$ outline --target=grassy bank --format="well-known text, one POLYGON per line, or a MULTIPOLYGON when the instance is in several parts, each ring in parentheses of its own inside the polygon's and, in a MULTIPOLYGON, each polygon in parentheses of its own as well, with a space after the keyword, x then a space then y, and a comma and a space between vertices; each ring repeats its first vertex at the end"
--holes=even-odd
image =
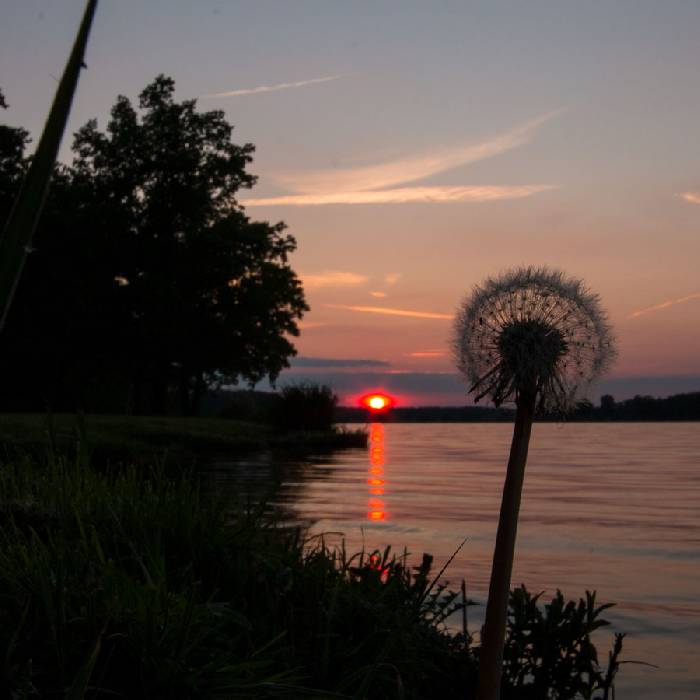
MULTIPOLYGON (((132 698, 252 698, 256 697, 417 699, 471 697, 479 656, 470 635, 446 629, 447 616, 460 610, 461 598, 433 581, 429 557, 416 567, 385 552, 355 554, 326 548, 321 539, 306 540, 302 531, 279 527, 256 512, 235 510, 200 495, 191 474, 169 479, 162 469, 93 470, 83 461, 25 459, 0 464, 0 693, 1 697, 132 698)), ((618 662, 613 658, 609 673, 599 666, 590 636, 603 622, 594 597, 568 604, 559 596, 544 608, 522 588, 513 595, 506 661, 506 698, 602 698, 618 662)))
POLYGON ((0 414, 0 448, 6 454, 25 450, 37 454, 45 453, 48 445, 52 445, 60 452, 73 451, 78 443, 98 461, 113 460, 152 461, 154 457, 161 458, 165 455, 189 461, 256 450, 273 449, 297 452, 304 452, 351 447, 365 447, 368 441, 364 430, 346 431, 338 429, 327 431, 280 431, 267 424, 214 418, 201 418, 93 415, 81 416, 69 414, 0 414))

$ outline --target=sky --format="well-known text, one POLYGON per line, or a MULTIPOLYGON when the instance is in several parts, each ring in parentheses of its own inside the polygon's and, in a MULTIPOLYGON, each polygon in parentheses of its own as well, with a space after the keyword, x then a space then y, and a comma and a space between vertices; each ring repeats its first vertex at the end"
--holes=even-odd
MULTIPOLYGON (((100 0, 61 159, 69 162, 71 134, 93 116, 103 128, 118 93, 134 98, 160 72, 175 78, 178 99, 197 98, 200 110, 221 109, 234 126, 234 142, 254 142, 256 186, 238 197, 252 218, 286 222, 299 245, 291 263, 303 280, 311 309, 301 324, 297 358, 280 383, 307 379, 331 384, 346 404, 366 391, 382 388, 396 395, 400 405, 456 405, 470 402, 449 351, 453 316, 462 299, 485 278, 520 265, 548 265, 581 279, 600 296, 617 336, 619 358, 607 378, 590 391, 593 400, 608 391, 620 399, 639 393, 659 396, 700 389, 700 92, 696 86, 700 55, 700 3, 695 1, 531 2, 271 1, 100 0)), ((2 120, 39 133, 85 4, 76 0, 1 0, 0 85, 10 106, 2 120)))

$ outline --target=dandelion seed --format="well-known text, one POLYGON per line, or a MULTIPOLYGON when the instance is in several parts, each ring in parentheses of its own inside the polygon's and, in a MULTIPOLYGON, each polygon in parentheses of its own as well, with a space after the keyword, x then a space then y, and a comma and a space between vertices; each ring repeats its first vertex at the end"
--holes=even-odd
POLYGON ((529 388, 537 394, 539 410, 564 412, 572 408, 578 393, 572 390, 574 373, 569 371, 569 359, 580 360, 586 381, 576 389, 581 390, 605 371, 615 357, 612 347, 610 328, 597 296, 586 289, 581 281, 569 279, 559 272, 529 267, 511 271, 496 279, 489 279, 466 300, 457 315, 453 348, 458 367, 467 378, 478 401, 487 396, 498 406, 507 401, 515 401, 520 393, 529 388), (487 363, 481 351, 485 345, 498 349, 494 358, 489 354, 487 363), (583 357, 578 354, 583 348, 590 349, 583 357), (478 319, 480 334, 474 333, 478 319), (486 317, 492 322, 483 323, 486 317))
POLYGON ((499 700, 508 599, 523 481, 532 424, 536 410, 565 412, 574 406, 579 393, 606 370, 615 357, 611 331, 597 296, 586 289, 581 281, 566 278, 562 273, 542 268, 527 267, 511 271, 476 288, 459 310, 455 322, 453 348, 457 366, 469 382, 476 401, 488 396, 496 406, 513 400, 517 406, 514 431, 503 492, 480 655, 477 700, 499 700))

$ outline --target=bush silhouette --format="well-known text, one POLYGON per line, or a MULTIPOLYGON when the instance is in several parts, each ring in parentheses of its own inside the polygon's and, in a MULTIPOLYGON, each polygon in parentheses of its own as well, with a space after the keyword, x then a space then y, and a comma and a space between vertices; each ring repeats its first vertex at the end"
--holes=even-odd
POLYGON ((338 398, 329 386, 307 383, 302 384, 285 386, 280 393, 281 399, 273 409, 273 424, 280 430, 326 431, 331 430, 334 420, 336 406, 338 402, 338 398))

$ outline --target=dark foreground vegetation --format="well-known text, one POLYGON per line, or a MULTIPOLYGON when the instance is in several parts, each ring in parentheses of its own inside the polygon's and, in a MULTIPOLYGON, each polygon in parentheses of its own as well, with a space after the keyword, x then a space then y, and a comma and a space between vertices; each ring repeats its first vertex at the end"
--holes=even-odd
MULTIPOLYGON (((428 555, 414 568, 406 556, 394 557, 389 551, 353 554, 327 548, 321 539, 307 539, 302 531, 279 526, 257 510, 235 511, 202 495, 190 475, 169 479, 162 469, 95 470, 83 452, 74 457, 18 458, 0 466, 0 693, 1 697, 132 698, 251 698, 255 697, 468 698, 474 687, 479 654, 469 634, 446 629, 445 622, 463 606, 461 597, 434 581, 428 555)), ((511 600, 505 671, 505 698, 605 698, 618 665, 617 652, 600 665, 590 635, 606 623, 592 593, 577 603, 564 601, 559 593, 547 606, 523 588, 515 591, 511 600)))
POLYGON ((268 423, 216 418, 77 415, 0 414, 0 458, 28 452, 38 456, 45 454, 47 440, 58 450, 71 453, 79 441, 95 463, 100 465, 127 461, 142 463, 153 459, 172 460, 178 463, 202 464, 213 458, 232 457, 239 453, 272 449, 287 452, 304 453, 349 447, 366 447, 367 437, 365 430, 348 430, 332 428, 283 431, 273 424, 268 423))

